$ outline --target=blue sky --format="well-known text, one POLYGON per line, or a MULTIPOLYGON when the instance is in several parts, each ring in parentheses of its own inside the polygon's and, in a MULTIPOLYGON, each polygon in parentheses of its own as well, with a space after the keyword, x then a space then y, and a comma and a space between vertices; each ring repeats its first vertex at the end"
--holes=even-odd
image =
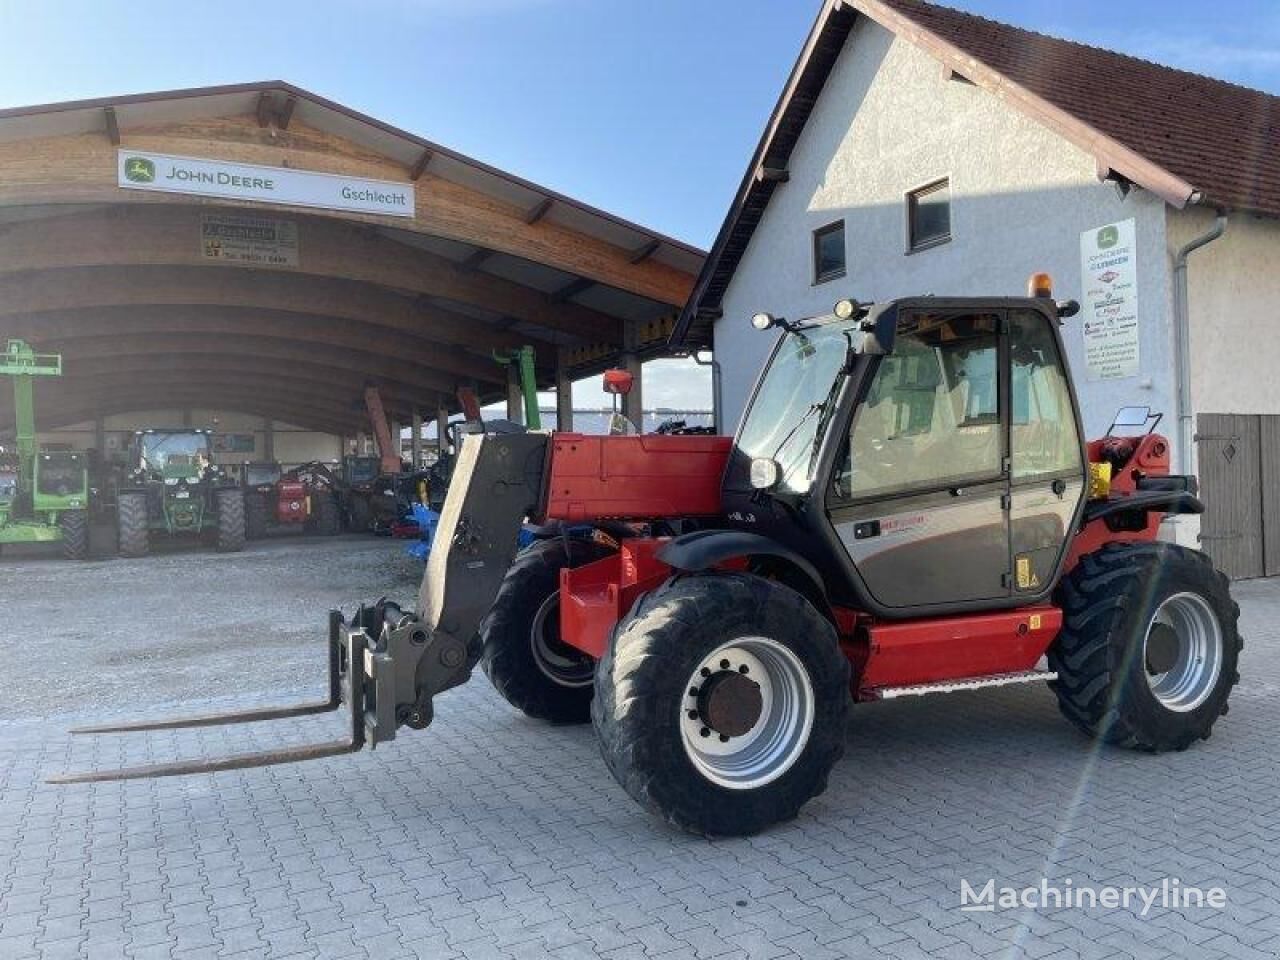
MULTIPOLYGON (((817 0, 375 0, 345 3, 325 0, 183 2, 75 0, 0 0, 0 107, 182 87, 270 79, 289 81, 451 147, 697 245, 709 245, 818 6, 817 0)), ((1280 4, 1270 0, 1162 0, 955 0, 954 5, 979 14, 1280 93, 1280 4)))

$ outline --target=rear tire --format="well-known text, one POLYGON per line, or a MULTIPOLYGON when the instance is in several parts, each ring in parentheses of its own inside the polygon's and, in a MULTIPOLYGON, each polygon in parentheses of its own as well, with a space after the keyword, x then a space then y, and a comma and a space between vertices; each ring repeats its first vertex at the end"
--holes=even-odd
POLYGON ((65 559, 78 561, 87 559, 89 552, 89 528, 86 510, 72 510, 61 513, 59 524, 61 530, 63 555, 65 559))
POLYGON ((367 497, 359 494, 353 494, 350 500, 349 507, 349 529, 354 532, 366 533, 370 532, 372 523, 372 509, 367 497))
POLYGON ((117 508, 118 550, 121 557, 138 558, 148 555, 150 543, 149 537, 148 500, 146 493, 123 493, 118 496, 117 508))
POLYGON ((339 509, 336 501, 332 495, 328 494, 316 495, 316 521, 314 530, 315 534, 322 536, 332 536, 338 534, 341 528, 339 509))
POLYGON ((267 507, 265 495, 255 492, 244 495, 244 514, 245 536, 247 540, 255 540, 263 538, 266 534, 267 522, 267 507))
POLYGON ((517 557, 504 579, 493 605, 479 626, 483 669, 497 691, 513 706, 533 718, 559 724, 584 723, 590 721, 595 659, 559 641, 559 594, 561 569, 577 567, 610 555, 611 549, 593 542, 570 540, 567 551, 563 540, 555 539, 536 542, 517 557))
POLYGON ((215 492, 217 515, 217 532, 216 549, 220 552, 237 552, 244 549, 246 532, 245 501, 242 491, 238 489, 223 489, 215 492))
POLYGON ((1242 642, 1237 627, 1239 608, 1230 596, 1228 580, 1203 553, 1163 542, 1113 544, 1085 557, 1059 586, 1059 603, 1065 612, 1064 627, 1049 653, 1049 665, 1059 676, 1052 684, 1064 716, 1084 732, 1105 742, 1152 752, 1185 749, 1197 740, 1207 739, 1217 718, 1227 712, 1229 694, 1239 678, 1237 667, 1242 642))
POLYGON ((678 576, 642 598, 618 627, 597 670, 592 714, 603 756, 615 778, 633 799, 674 826, 710 836, 749 835, 796 816, 802 805, 825 790, 829 773, 842 754, 849 707, 849 662, 840 650, 835 628, 803 597, 788 587, 747 573, 678 576), (718 706, 711 693, 733 687, 746 693, 733 693, 718 706))

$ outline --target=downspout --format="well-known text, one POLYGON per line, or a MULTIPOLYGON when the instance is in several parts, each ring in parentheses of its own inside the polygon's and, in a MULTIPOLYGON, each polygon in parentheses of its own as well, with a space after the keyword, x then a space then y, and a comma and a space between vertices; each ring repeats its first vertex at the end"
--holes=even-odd
POLYGON ((1177 428, 1178 432, 1178 470, 1190 474, 1193 457, 1191 453, 1194 440, 1193 419, 1190 392, 1190 346, 1188 284, 1187 277, 1188 257, 1195 251, 1221 237, 1225 232, 1228 222, 1227 214, 1219 212, 1213 225, 1208 231, 1185 244, 1176 253, 1174 267, 1174 324, 1177 428))

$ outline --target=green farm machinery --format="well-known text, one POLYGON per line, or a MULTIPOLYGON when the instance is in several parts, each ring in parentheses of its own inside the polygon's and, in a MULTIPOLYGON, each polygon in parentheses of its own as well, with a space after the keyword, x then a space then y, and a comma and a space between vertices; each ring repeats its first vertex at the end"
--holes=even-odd
POLYGON ((243 550, 245 539, 245 511, 243 491, 232 477, 212 462, 212 434, 207 430, 186 427, 171 429, 150 429, 136 432, 131 454, 132 470, 116 497, 120 555, 135 558, 149 554, 153 534, 179 539, 200 537, 224 553, 243 550))
POLYGON ((44 449, 37 446, 34 417, 33 378, 39 376, 61 376, 62 356, 55 354, 37 354, 24 340, 8 340, 5 353, 0 358, 0 374, 13 378, 16 427, 14 449, 0 453, 0 544, 60 542, 67 559, 85 559, 88 554, 88 480, 85 454, 75 451, 44 449))

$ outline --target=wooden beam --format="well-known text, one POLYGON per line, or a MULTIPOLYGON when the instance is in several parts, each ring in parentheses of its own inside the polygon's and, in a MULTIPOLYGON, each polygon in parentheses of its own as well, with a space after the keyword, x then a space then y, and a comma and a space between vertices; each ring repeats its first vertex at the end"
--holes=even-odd
POLYGON ((154 411, 172 407, 201 408, 243 413, 285 421, 304 428, 335 434, 355 431, 361 422, 359 418, 312 409, 308 406, 299 407, 287 402, 270 402, 264 399, 243 397, 230 400, 199 392, 178 393, 156 398, 153 394, 131 392, 114 394, 69 396, 62 404, 45 404, 41 411, 41 422, 49 427, 57 427, 120 413, 154 411))
POLYGON ((114 107, 108 106, 104 108, 105 126, 108 138, 112 145, 117 146, 121 143, 117 117, 114 107))
POLYGON ((541 200, 526 212, 524 218, 526 224, 531 225, 535 224, 542 220, 550 210, 554 203, 554 198, 547 197, 541 200))
MULTIPOLYGON (((269 357, 232 354, 144 352, 134 356, 98 357, 78 355, 64 377, 36 384, 37 395, 50 384, 110 382, 119 377, 147 383, 151 378, 200 380, 205 377, 229 382, 243 377, 259 381, 293 381, 322 395, 332 395, 355 407, 360 407, 364 388, 371 382, 379 384, 387 398, 397 405, 432 396, 448 395, 449 391, 432 392, 415 385, 404 385, 384 376, 372 376, 366 371, 354 368, 346 356, 336 363, 332 357, 321 356, 284 365, 269 357)), ((0 407, 7 396, 0 391, 0 407)))
POLYGON ((460 268, 466 272, 474 272, 478 270, 494 255, 494 251, 485 248, 481 248, 476 250, 472 253, 460 263, 460 268))
POLYGON ((779 168, 762 165, 757 170, 755 176, 756 180, 762 182, 767 182, 784 183, 789 181, 789 171, 784 168, 779 168))
POLYGON ((265 128, 269 126, 272 118, 273 110, 272 101, 269 92, 263 91, 259 96, 256 107, 256 115, 257 125, 261 128, 265 128))
POLYGON ((176 333, 161 335, 114 335, 41 340, 41 348, 64 353, 64 370, 70 370, 79 358, 124 357, 150 353, 262 357, 286 364, 301 362, 318 362, 330 366, 349 365, 364 372, 371 378, 384 378, 402 384, 409 390, 451 391, 458 378, 423 369, 413 362, 364 351, 355 351, 316 344, 308 346, 288 339, 264 337, 238 343, 232 338, 222 335, 176 333))
POLYGON ((296 97, 292 96, 288 96, 277 115, 277 125, 281 131, 287 130, 292 118, 296 105, 296 97))
POLYGON ((69 341, 81 337, 137 335, 202 334, 252 340, 262 336, 293 341, 304 351, 309 344, 325 345, 363 353, 374 353, 409 361, 425 370, 448 376, 472 378, 495 383, 504 382, 500 370, 493 361, 405 334, 340 319, 275 312, 202 307, 144 308, 103 308, 11 317, 0 324, 6 336, 17 336, 42 343, 51 340, 69 341))
MULTIPOLYGON (((157 391, 185 386, 207 389, 224 399, 253 394, 288 395, 339 408, 359 417, 363 410, 362 396, 366 384, 328 381, 311 378, 273 375, 269 377, 228 366, 216 369, 170 369, 158 366, 141 365, 128 370, 106 370, 89 377, 63 378, 55 382, 51 379, 37 385, 36 398, 40 407, 71 394, 92 392, 105 393, 122 393, 138 389, 140 384, 157 391)), ((380 389, 387 408, 399 413, 424 402, 435 403, 440 395, 421 391, 404 395, 388 384, 380 384, 380 389)))
POLYGON ((552 304, 560 304, 596 285, 594 281, 583 276, 550 293, 548 298, 552 304))
MULTIPOLYGON (((489 327, 483 322, 365 284, 266 272, 193 267, 172 268, 139 267, 135 268, 86 268, 27 272, 0 277, 0 331, 4 330, 7 317, 115 307, 206 306, 252 311, 273 311, 352 321, 409 333, 418 338, 448 344, 465 344, 482 351, 517 348, 530 338, 489 327)), ((535 338, 534 345, 549 345, 535 338)))
POLYGON ((654 239, 633 250, 628 261, 634 264, 642 262, 650 258, 661 246, 661 241, 654 239))
MULTIPOLYGON (((367 228, 293 213, 288 218, 298 226, 300 255, 297 267, 225 264, 206 259, 199 241, 204 213, 236 213, 232 208, 188 208, 154 205, 140 208, 118 205, 111 208, 76 215, 9 224, 0 234, 0 278, 8 274, 64 268, 117 266, 190 267, 290 278, 321 277, 354 281, 466 303, 589 340, 620 342, 621 324, 617 318, 577 304, 550 305, 541 291, 494 275, 468 272, 453 261, 390 239, 367 228)), ((472 318, 453 313, 454 325, 449 337, 464 337, 469 329, 482 337, 485 331, 472 318)), ((476 343, 480 350, 518 348, 519 342, 476 343)), ((386 301, 388 291, 369 291, 374 299, 386 301)))
MULTIPOLYGON (((337 211, 312 211, 315 216, 350 222, 358 221, 495 249, 671 305, 683 305, 692 290, 694 267, 684 271, 654 258, 637 265, 626 262, 629 250, 561 223, 544 220, 532 225, 526 223, 527 205, 498 198, 473 186, 425 173, 431 184, 416 192, 415 215, 412 219, 337 211)), ((405 165, 333 133, 312 128, 300 132, 295 122, 284 139, 259 126, 254 116, 205 118, 173 126, 130 130, 130 144, 140 150, 217 158, 222 160, 407 182, 405 165)), ((69 135, 41 141, 41 149, 33 152, 31 139, 0 142, 0 206, 58 204, 194 205, 191 196, 120 190, 116 182, 115 148, 100 136, 69 135)), ((296 208, 263 203, 239 204, 263 216, 265 211, 296 214, 296 208)))
POLYGON ((434 151, 430 149, 424 149, 421 155, 410 170, 410 180, 417 182, 426 171, 434 155, 434 151))

